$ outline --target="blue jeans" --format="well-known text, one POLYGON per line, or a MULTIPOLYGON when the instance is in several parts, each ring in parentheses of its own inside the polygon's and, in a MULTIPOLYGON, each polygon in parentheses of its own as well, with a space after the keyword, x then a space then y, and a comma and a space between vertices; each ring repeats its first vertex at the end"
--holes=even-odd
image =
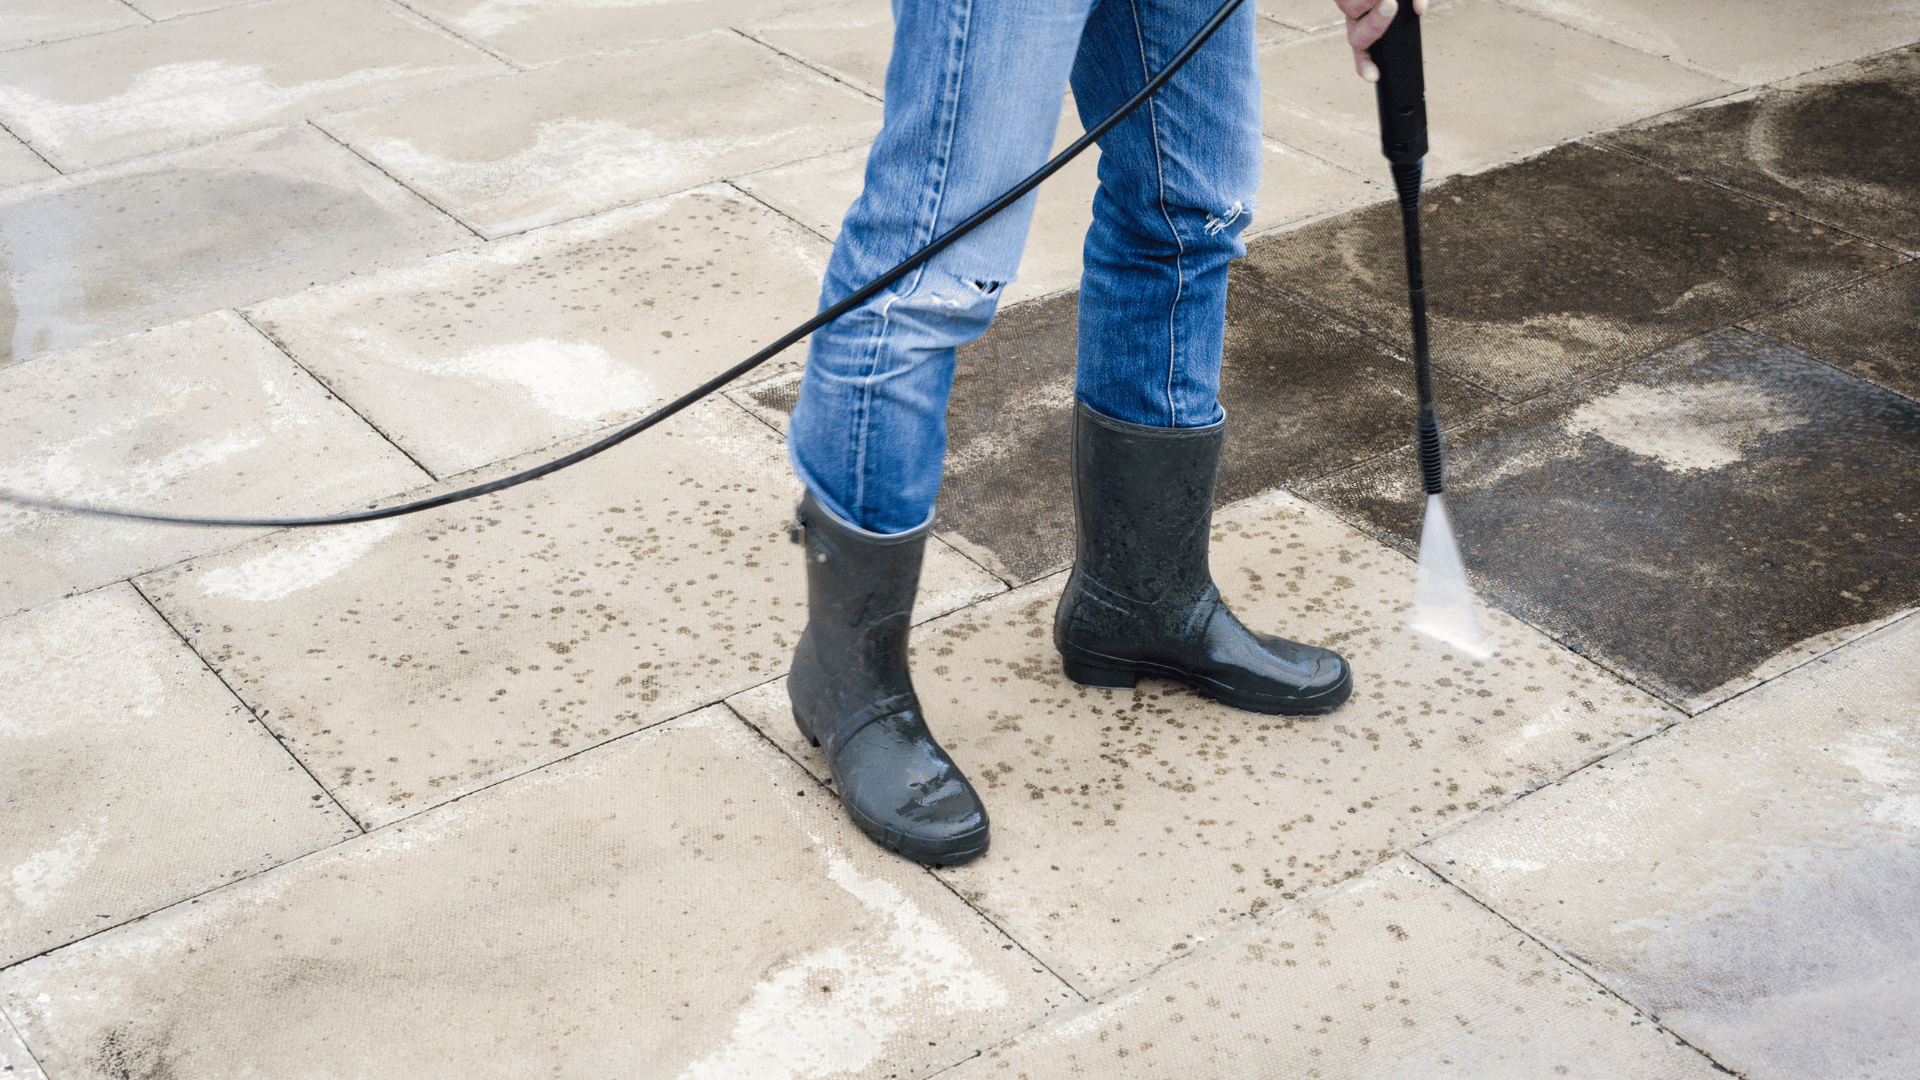
MULTIPOLYGON (((836 302, 983 206, 1047 159, 1069 79, 1083 123, 1094 124, 1141 87, 1213 12, 1219 0, 893 0, 897 28, 887 76, 883 127, 870 152, 863 192, 848 211, 826 273, 821 306, 836 302)), ((1249 0, 1156 96, 1102 139, 1093 221, 1084 247, 1076 394, 1092 408, 1115 419, 1156 427, 1205 427, 1224 415, 1217 401, 1229 260, 1242 256, 1261 158, 1254 4, 1249 0)), ((824 508, 870 533, 896 534, 928 523, 939 488, 956 347, 983 334, 1020 259, 1035 200, 1030 196, 814 336, 789 436, 793 468, 824 508)))

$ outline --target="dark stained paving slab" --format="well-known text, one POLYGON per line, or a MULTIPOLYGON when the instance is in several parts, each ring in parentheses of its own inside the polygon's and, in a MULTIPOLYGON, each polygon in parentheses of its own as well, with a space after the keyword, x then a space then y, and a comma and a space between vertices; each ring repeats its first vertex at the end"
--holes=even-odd
POLYGON ((1808 303, 1750 322, 1749 327, 1920 401, 1920 261, 1914 261, 1859 283, 1818 296, 1808 303))
MULTIPOLYGON (((1070 566, 1074 552, 1069 443, 1077 337, 1076 294, 1067 294, 1005 310, 985 336, 959 352, 950 411, 949 455, 935 528, 1015 584, 1070 566)), ((1369 336, 1236 276, 1230 294, 1222 395, 1230 425, 1216 501, 1224 504, 1366 461, 1411 441, 1415 418, 1411 365, 1369 336)), ((1497 398, 1443 375, 1439 383, 1442 407, 1450 418, 1463 419, 1497 405, 1497 398)), ((752 405, 789 413, 798 382, 785 378, 745 392, 752 405)))
POLYGON ((1833 68, 1770 88, 1749 99, 1668 114, 1597 138, 1602 144, 1635 153, 1680 172, 1724 184, 1816 219, 1909 251, 1920 250, 1920 45, 1833 68))
MULTIPOLYGON (((1839 641, 1920 602, 1920 404, 1766 338, 1739 329, 1700 338, 1620 373, 1510 409, 1450 433, 1449 503, 1470 571, 1487 602, 1528 619, 1578 651, 1606 662, 1668 699, 1692 709, 1711 702, 1774 657, 1822 634, 1839 641)), ((1383 538, 1413 551, 1421 510, 1404 452, 1305 485, 1302 494, 1369 523, 1383 538)))
MULTIPOLYGON (((1901 258, 1891 250, 1703 182, 1687 180, 1630 155, 1570 144, 1511 167, 1448 180, 1428 190, 1422 217, 1435 356, 1441 366, 1511 400, 1523 400, 1675 345, 1682 340, 1891 266, 1901 258)), ((1245 272, 1271 289, 1292 294, 1390 340, 1400 341, 1406 316, 1403 251, 1398 205, 1381 204, 1251 244, 1245 272)))

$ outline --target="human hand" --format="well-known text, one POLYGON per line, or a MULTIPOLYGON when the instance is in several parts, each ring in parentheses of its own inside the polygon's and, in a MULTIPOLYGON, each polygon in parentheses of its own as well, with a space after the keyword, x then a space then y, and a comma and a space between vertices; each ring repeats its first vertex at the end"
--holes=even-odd
MULTIPOLYGON (((1353 51, 1357 73, 1368 82, 1377 82, 1381 76, 1379 70, 1365 51, 1385 32, 1398 10, 1398 0, 1334 0, 1346 18, 1347 39, 1353 51)), ((1412 0, 1414 12, 1422 16, 1426 14, 1427 0, 1412 0)))

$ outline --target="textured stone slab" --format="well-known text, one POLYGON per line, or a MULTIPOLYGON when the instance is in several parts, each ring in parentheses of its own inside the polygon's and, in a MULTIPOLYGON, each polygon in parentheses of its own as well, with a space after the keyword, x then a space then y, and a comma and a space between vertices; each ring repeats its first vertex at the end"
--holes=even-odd
POLYGON ((881 108, 873 100, 733 32, 717 32, 672 46, 575 61, 508 79, 490 81, 326 121, 326 127, 391 173, 492 238, 866 142, 877 132, 881 108))
POLYGON ((509 66, 443 34, 400 7, 371 0, 283 0, 137 27, 10 55, 0 70, 0 118, 54 163, 67 170, 93 167, 304 117, 510 71, 509 66))
POLYGON ((1914 399, 1920 399, 1920 261, 1914 261, 1854 285, 1824 293, 1801 305, 1747 323, 1753 329, 1914 399))
MULTIPOLYGON (((1257 0, 1257 12, 1266 18, 1300 31, 1318 31, 1340 26, 1344 20, 1344 15, 1332 0, 1257 0)), ((1428 8, 1434 11, 1438 4, 1428 8)))
POLYGON ((412 5, 462 36, 523 64, 540 64, 654 42, 675 40, 792 10, 819 5, 817 0, 548 0, 411 0, 412 5))
POLYGON ((1362 1078, 1398 1076, 1471 1080, 1566 1076, 1605 1080, 1709 1080, 1718 1075, 1711 1063, 1565 962, 1411 861, 1402 857, 1297 908, 1283 911, 1092 1005, 1068 1011, 945 1074, 959 1080, 1095 1077, 1137 1080, 1192 1076, 1362 1078))
POLYGON ((0 25, 0 49, 14 49, 24 46, 61 40, 146 23, 138 12, 118 0, 9 0, 6 6, 5 19, 0 25))
MULTIPOLYGON (((1425 161, 1428 177, 1437 178, 1520 158, 1569 139, 1735 91, 1740 87, 1488 0, 1457 0, 1432 7, 1422 26, 1431 151, 1425 161)), ((1314 152, 1367 178, 1390 176, 1381 153, 1375 90, 1356 76, 1343 29, 1336 28, 1262 53, 1263 125, 1271 138, 1314 152)))
POLYGON ((890 56, 894 26, 891 4, 886 0, 844 0, 840 2, 810 7, 748 22, 743 29, 750 35, 837 78, 874 97, 883 97, 887 64, 890 56))
MULTIPOLYGON (((1234 711, 1159 680, 1120 692, 1082 688, 1064 680, 1050 634, 1062 574, 921 626, 913 642, 914 679, 934 731, 983 793, 994 824, 993 846, 980 861, 939 871, 958 891, 1084 993, 1112 987, 1306 890, 1352 877, 1416 844, 1429 832, 1566 771, 1674 716, 1649 699, 1513 621, 1496 615, 1489 624, 1502 655, 1473 664, 1404 629, 1414 566, 1320 511, 1281 493, 1218 514, 1212 561, 1217 581, 1248 625, 1346 651, 1356 668, 1355 698, 1330 718, 1288 719, 1234 711)), ((829 775, 823 756, 802 740, 787 713, 784 685, 773 682, 729 702, 816 775, 829 775)))
POLYGON ((1846 8, 1804 4, 1789 0, 1743 0, 1712 15, 1698 8, 1679 12, 1654 0, 1610 0, 1606 3, 1568 3, 1563 0, 1518 0, 1516 6, 1533 9, 1543 16, 1721 78, 1747 84, 1770 82, 1914 42, 1920 5, 1911 0, 1876 0, 1846 8))
POLYGON ((8 676, 0 695, 0 910, 0 968, 331 844, 359 832, 304 771, 244 709, 134 589, 122 584, 0 621, 0 652, 8 657, 8 676))
POLYGON ((0 192, 0 363, 94 342, 440 252, 475 242, 472 234, 313 128, 303 125, 236 138, 211 146, 0 192))
MULTIPOLYGON (((0 490, 164 513, 210 516, 292 516, 338 512, 421 484, 429 478, 269 342, 231 312, 221 312, 107 343, 0 368, 0 490)), ((53 514, 0 505, 0 616, 194 557, 229 547, 257 534, 257 530, 195 529, 53 514)))
POLYGON ((1804 667, 1432 844, 1421 856, 1520 923, 1565 946, 1624 996, 1656 1012, 1664 1023, 1745 1076, 1802 1078, 1908 1076, 1920 1069, 1920 873, 1920 684, 1920 621, 1910 619, 1804 667))
POLYGON ((1914 184, 1912 164, 1920 155, 1920 46, 1825 70, 1722 103, 1683 110, 1598 137, 1601 143, 1647 157, 1664 166, 1741 190, 1809 217, 1909 251, 1920 250, 1920 185, 1914 184))
MULTIPOLYGON (((1702 183, 1681 179, 1627 155, 1572 145, 1515 166, 1446 181, 1425 192, 1422 223, 1435 362, 1512 400, 1531 397, 1578 378, 1658 351, 1699 334, 1894 265, 1898 255, 1832 229, 1702 183)), ((1273 290, 1302 296, 1311 304, 1340 314, 1386 340, 1403 341, 1407 334, 1404 250, 1398 203, 1384 203, 1256 243, 1242 267, 1273 290)))
MULTIPOLYGON (((269 302, 250 313, 276 340, 431 472, 445 477, 654 409, 738 362, 814 312, 828 248, 820 239, 722 185, 601 215, 381 274, 269 302)), ((804 342, 761 370, 797 367, 804 356, 804 342)))
POLYGON ((0 1076, 8 1080, 45 1080, 45 1076, 4 1015, 0 1013, 0 1076))
MULTIPOLYGON (((1709 335, 1649 362, 1461 428, 1450 435, 1448 502, 1471 571, 1493 601, 1693 712, 1777 672, 1780 653, 1795 661, 1856 636, 1920 603, 1920 405, 1744 330, 1709 335)), ((1418 538, 1423 501, 1412 462, 1400 454, 1308 485, 1305 491, 1411 549, 1418 538)))
POLYGON ((123 0, 129 5, 155 19, 168 19, 190 14, 237 6, 250 0, 123 0))
POLYGON ((29 148, 7 133, 0 131, 0 188, 54 177, 58 173, 29 148))
POLYGON ((851 829, 805 775, 718 707, 589 754, 1 974, 0 999, 53 1074, 64 1077, 253 1075, 470 1077, 480 1067, 503 1074, 682 1077, 922 1075, 1027 1025, 1070 993, 918 867, 884 854, 851 829))
MULTIPOLYGON (((266 711, 288 746, 363 824, 385 823, 742 690, 782 673, 806 619, 799 551, 786 537, 796 493, 777 435, 723 399, 696 407, 622 448, 532 485, 436 512, 325 532, 277 536, 144 579, 143 587, 244 699, 266 711)), ((929 548, 922 615, 944 612, 1001 590, 1001 583, 941 545, 929 548)), ((558 455, 549 450, 458 479, 465 486, 558 455)))

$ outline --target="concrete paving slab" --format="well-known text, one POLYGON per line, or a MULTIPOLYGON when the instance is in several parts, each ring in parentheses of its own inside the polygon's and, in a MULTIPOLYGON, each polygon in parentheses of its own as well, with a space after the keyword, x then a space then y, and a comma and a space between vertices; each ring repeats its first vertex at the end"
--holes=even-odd
POLYGON ((4 1014, 0 1014, 0 1078, 7 1080, 45 1080, 45 1075, 16 1033, 4 1014))
POLYGON ((1920 251, 1920 186, 1913 183, 1912 163, 1920 153, 1920 47, 1912 47, 1828 69, 1723 103, 1682 110, 1596 137, 1598 143, 1647 157, 1665 167, 1731 187, 1820 221, 1910 252, 1920 251))
MULTIPOLYGON (((786 535, 797 493, 777 434, 723 399, 695 407, 629 445, 533 485, 441 511, 320 533, 284 534, 142 579, 142 587, 244 699, 263 711, 290 748, 364 825, 384 824, 779 676, 804 625, 805 591, 798 547, 786 535)), ((922 616, 948 611, 1002 590, 1001 583, 944 547, 929 548, 922 616)), ((448 487, 471 485, 557 455, 565 446, 460 477, 448 487)))
MULTIPOLYGON (((723 185, 584 219, 398 269, 267 302, 249 313, 264 330, 436 476, 448 476, 642 414, 737 363, 814 312, 829 247, 821 239, 723 185)), ((805 355, 803 342, 761 370, 797 369, 805 355)))
POLYGON ((329 138, 304 124, 169 155, 0 192, 0 363, 83 345, 419 258, 475 243, 474 235, 329 138))
POLYGON ((1751 328, 1911 398, 1920 399, 1920 261, 1913 261, 1852 286, 1821 294, 1806 303, 1747 323, 1751 328))
POLYGON ((1290 907, 1093 1005, 1072 1009, 951 1071, 952 1080, 1038 1080, 1042 1078, 1313 1077, 1329 1080, 1401 1076, 1493 1080, 1567 1076, 1601 1080, 1711 1078, 1719 1075, 1708 1060, 1657 1028, 1647 1017, 1404 856, 1297 907, 1290 907))
POLYGON ((1677 12, 1655 0, 1515 0, 1515 4, 1554 20, 1729 81, 1752 85, 1769 82, 1914 42, 1920 6, 1912 0, 1877 0, 1844 9, 1785 0, 1737 0, 1709 14, 1701 9, 1677 12))
MULTIPOLYGON (((1563 141, 1735 91, 1740 87, 1488 0, 1454 0, 1433 6, 1421 24, 1432 151, 1425 160, 1428 177, 1435 179, 1525 157, 1563 141)), ((1368 178, 1390 176, 1381 150, 1374 87, 1355 76, 1343 29, 1338 28, 1262 52, 1263 125, 1270 138, 1311 151, 1368 178)))
MULTIPOLYGON (((287 357, 231 312, 221 312, 107 343, 0 368, 0 489, 45 497, 167 513, 209 516, 293 516, 339 512, 427 482, 427 476, 287 357)), ((195 529, 56 514, 8 506, 0 509, 0 616, 244 542, 260 530, 195 529)))
POLYGON ((67 39, 147 23, 140 13, 118 0, 8 0, 4 24, 0 24, 0 51, 67 39))
POLYGON ((932 878, 866 843, 801 771, 718 707, 583 756, 0 974, 0 998, 48 1069, 63 1077, 247 1075, 471 1077, 475 1073, 638 1077, 919 1076, 1029 1024, 1071 993, 932 878))
POLYGON ((746 33, 776 49, 824 71, 875 98, 884 97, 885 73, 891 51, 894 23, 890 0, 844 0, 838 3, 813 6, 768 17, 761 16, 743 25, 746 33))
MULTIPOLYGON (((1489 618, 1501 656, 1471 663, 1405 630, 1414 565, 1315 508, 1282 492, 1217 514, 1212 564, 1230 603, 1249 625, 1347 652, 1356 669, 1355 699, 1329 718, 1293 719, 1236 712, 1166 682, 1146 681, 1134 691, 1089 690, 1064 680, 1050 635, 1062 574, 921 626, 913 642, 914 679, 935 733, 982 792, 995 825, 992 849, 976 862, 937 873, 1083 994, 1101 993, 1236 927, 1245 917, 1372 868, 1446 825, 1558 775, 1677 716, 1508 617, 1489 618)), ((823 756, 800 737, 788 713, 783 683, 769 683, 728 702, 816 776, 830 775, 823 756)))
POLYGON ((547 0, 410 0, 411 5, 455 32, 521 64, 537 66, 561 60, 685 38, 788 11, 820 6, 818 0, 547 0))
POLYGON ((1663 1023, 1747 1077, 1905 1077, 1920 1069, 1920 980, 1920 722, 1913 705, 1920 697, 1920 621, 1908 619, 1785 676, 1433 843, 1420 856, 1522 925, 1564 946, 1624 997, 1658 1013, 1663 1023))
POLYGON ((1333 0, 1257 0, 1257 12, 1263 16, 1300 31, 1317 31, 1342 26, 1345 17, 1333 0))
POLYGON ((130 6, 155 19, 166 19, 213 10, 238 6, 255 0, 123 0, 130 6))
POLYGON ((0 130, 0 187, 8 187, 37 180, 46 179, 58 175, 57 171, 25 145, 8 133, 0 130))
MULTIPOLYGON (((1681 179, 1627 155, 1574 144, 1516 166, 1436 184, 1424 194, 1422 230, 1434 359, 1438 365, 1513 401, 1533 397, 1570 381, 1641 358, 1705 332, 1893 266, 1901 256, 1837 230, 1703 183, 1681 179)), ((1408 332, 1402 228, 1398 205, 1384 203, 1253 244, 1242 269, 1271 290, 1300 296, 1389 341, 1404 341, 1408 332)))
POLYGON ((674 45, 582 60, 325 121, 328 130, 490 238, 513 233, 869 141, 878 129, 881 108, 872 99, 735 33, 723 30, 674 45))
MULTIPOLYGON (((1773 659, 1784 653, 1800 658, 1844 642, 1920 604, 1920 446, 1920 405, 1756 334, 1731 330, 1706 336, 1646 363, 1454 430, 1450 435, 1448 502, 1469 569, 1488 599, 1690 711, 1705 708, 1780 670, 1773 659)), ((1370 525, 1409 550, 1417 543, 1423 502, 1412 461, 1399 454, 1307 485, 1304 493, 1370 525)))
POLYGON ((0 869, 0 968, 356 835, 359 831, 289 754, 245 710, 136 591, 124 583, 0 621, 0 649, 8 658, 9 677, 0 693, 0 869))
MULTIPOLYGON (((1010 583, 1029 582, 1071 564, 1074 546, 1069 453, 1077 334, 1077 295, 1069 294, 1009 309, 983 338, 960 351, 949 417, 949 454, 936 519, 938 533, 1010 583)), ((1221 398, 1230 425, 1216 499, 1222 505, 1340 469, 1408 444, 1415 425, 1411 367, 1372 339, 1235 274, 1229 293, 1221 398)), ((765 418, 783 427, 798 395, 798 378, 784 377, 749 386, 733 396, 765 418)), ((1435 377, 1445 416, 1463 419, 1488 408, 1498 400, 1443 374, 1435 377)))
POLYGON ((399 6, 372 0, 281 0, 151 24, 11 54, 0 65, 0 119, 63 170, 89 168, 305 117, 511 71, 507 65, 440 32, 399 6))

